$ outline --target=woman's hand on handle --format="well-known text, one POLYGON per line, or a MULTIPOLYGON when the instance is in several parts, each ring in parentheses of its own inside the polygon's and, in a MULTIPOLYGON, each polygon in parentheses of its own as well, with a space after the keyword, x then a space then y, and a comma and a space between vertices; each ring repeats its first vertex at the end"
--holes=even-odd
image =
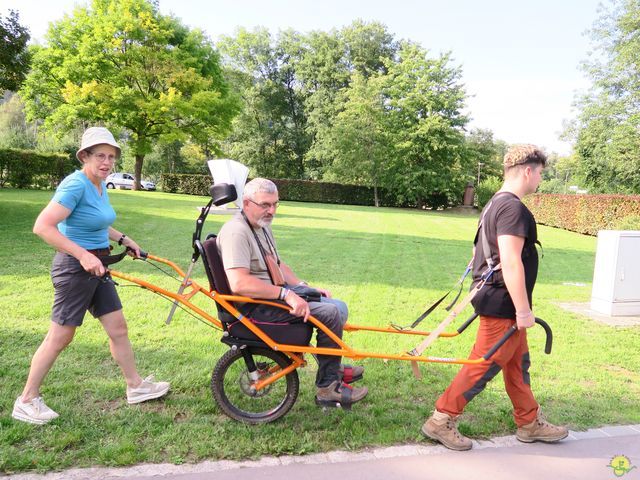
POLYGON ((106 269, 98 257, 88 251, 84 251, 86 252, 79 258, 80 263, 84 270, 91 274, 96 276, 101 277, 106 273, 106 269))
POLYGON ((135 258, 141 258, 141 250, 137 243, 127 236, 122 243, 126 248, 130 256, 134 257, 135 258))

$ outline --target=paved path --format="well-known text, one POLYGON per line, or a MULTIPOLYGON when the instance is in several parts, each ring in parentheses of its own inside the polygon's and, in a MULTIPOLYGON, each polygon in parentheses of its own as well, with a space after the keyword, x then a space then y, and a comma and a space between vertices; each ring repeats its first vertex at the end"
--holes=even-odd
POLYGON ((338 451, 321 454, 302 456, 267 457, 257 461, 238 462, 222 461, 179 466, 170 464, 148 465, 117 469, 103 468, 77 469, 43 475, 23 474, 4 477, 11 480, 120 480, 124 479, 149 480, 280 480, 293 478, 303 480, 349 479, 354 480, 427 480, 431 479, 446 480, 536 480, 553 479, 567 480, 640 479, 640 425, 605 427, 584 432, 571 432, 567 439, 557 444, 522 444, 512 436, 496 438, 490 441, 474 442, 474 448, 467 452, 455 452, 428 443, 367 450, 355 453, 338 451), (611 465, 618 466, 624 461, 630 470, 614 469, 611 465))

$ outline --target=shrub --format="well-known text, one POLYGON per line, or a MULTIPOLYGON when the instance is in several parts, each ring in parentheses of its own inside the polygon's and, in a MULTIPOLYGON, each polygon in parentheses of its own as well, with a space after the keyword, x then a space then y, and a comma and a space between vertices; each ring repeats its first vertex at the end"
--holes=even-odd
POLYGON ((30 187, 45 188, 53 188, 67 175, 72 172, 78 165, 70 155, 53 153, 42 153, 28 150, 10 149, 0 149, 0 188, 8 184, 16 188, 26 188, 30 187))
POLYGON ((161 174, 160 182, 162 186, 163 191, 171 193, 177 193, 208 196, 209 194, 209 188, 212 182, 211 177, 206 175, 190 174, 161 174))
POLYGON ((617 230, 636 230, 640 231, 640 215, 631 215, 621 219, 616 223, 615 228, 617 230))
POLYGON ((619 229, 623 222, 634 222, 636 217, 640 217, 640 195, 585 195, 537 194, 526 198, 525 202, 535 216, 538 223, 590 235, 597 235, 598 230, 619 229))
MULTIPOLYGON (((277 185, 280 199, 294 201, 371 206, 375 204, 374 187, 291 179, 270 179, 277 185)), ((164 191, 171 193, 177 193, 209 196, 209 187, 211 183, 211 177, 207 175, 186 174, 162 174, 160 182, 164 191)), ((400 201, 397 196, 385 188, 378 188, 379 206, 431 208, 435 209, 447 207, 451 203, 448 195, 444 193, 434 192, 417 204, 400 201)))
MULTIPOLYGON (((300 180, 282 179, 271 179, 277 185, 280 197, 283 200, 340 204, 363 205, 374 205, 374 189, 370 187, 300 180)), ((162 174, 161 179, 162 189, 167 192, 200 195, 208 195, 211 182, 211 177, 204 175, 162 174)), ((393 206, 393 199, 386 190, 378 189, 380 204, 384 206, 393 206)))
POLYGON ((477 191, 477 205, 479 209, 482 209, 489 201, 494 194, 501 188, 502 184, 501 180, 497 177, 488 177, 478 186, 477 191))

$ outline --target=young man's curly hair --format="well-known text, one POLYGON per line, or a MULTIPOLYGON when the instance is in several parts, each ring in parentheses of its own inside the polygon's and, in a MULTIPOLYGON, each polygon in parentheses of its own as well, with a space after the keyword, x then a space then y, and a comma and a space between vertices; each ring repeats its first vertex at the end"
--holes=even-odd
POLYGON ((543 151, 534 145, 528 144, 523 144, 511 146, 505 155, 503 163, 505 174, 515 167, 528 164, 539 164, 546 168, 547 162, 547 156, 543 151))

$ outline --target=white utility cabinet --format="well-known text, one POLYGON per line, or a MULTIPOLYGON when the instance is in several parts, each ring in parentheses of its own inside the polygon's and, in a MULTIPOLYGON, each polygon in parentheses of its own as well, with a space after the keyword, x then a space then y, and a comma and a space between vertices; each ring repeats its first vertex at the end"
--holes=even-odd
POLYGON ((640 315, 640 231, 600 230, 597 237, 597 248, 591 302, 591 309, 597 312, 612 316, 631 316, 640 315))

